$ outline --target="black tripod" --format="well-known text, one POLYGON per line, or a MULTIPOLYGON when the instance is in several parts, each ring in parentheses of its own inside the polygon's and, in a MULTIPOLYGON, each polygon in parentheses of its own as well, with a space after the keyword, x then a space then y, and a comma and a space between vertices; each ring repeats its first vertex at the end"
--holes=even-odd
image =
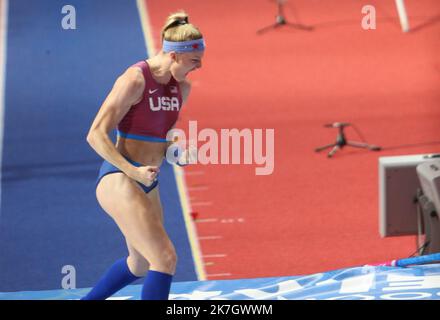
POLYGON ((262 33, 274 28, 277 28, 284 25, 287 26, 302 30, 309 31, 315 29, 311 26, 306 26, 301 24, 291 23, 287 21, 284 15, 284 13, 283 6, 286 0, 277 0, 278 11, 275 24, 270 25, 261 29, 257 31, 257 34, 262 34, 262 33))
POLYGON ((328 154, 329 159, 335 154, 337 150, 341 149, 346 145, 358 148, 363 148, 368 149, 373 151, 377 151, 381 150, 381 147, 375 145, 371 145, 363 142, 348 141, 345 136, 344 131, 344 127, 351 125, 348 123, 341 123, 337 122, 335 123, 323 125, 326 127, 333 128, 338 128, 339 131, 335 143, 329 144, 316 148, 314 151, 319 152, 329 148, 332 148, 328 154))

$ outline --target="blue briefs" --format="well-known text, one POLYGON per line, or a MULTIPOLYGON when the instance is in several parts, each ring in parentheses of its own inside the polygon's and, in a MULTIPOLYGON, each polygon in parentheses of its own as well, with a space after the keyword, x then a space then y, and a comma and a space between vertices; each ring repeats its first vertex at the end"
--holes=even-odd
MULTIPOLYGON (((104 160, 100 168, 98 177, 96 183, 97 186, 100 181, 105 175, 113 173, 122 172, 122 171, 110 163, 108 161, 104 160)), ((137 182, 142 188, 145 192, 146 193, 148 193, 155 188, 158 184, 158 180, 157 179, 148 187, 138 182, 137 182)), ((129 162, 137 167, 143 166, 145 165, 143 165, 125 157, 128 162, 129 160, 129 162)))

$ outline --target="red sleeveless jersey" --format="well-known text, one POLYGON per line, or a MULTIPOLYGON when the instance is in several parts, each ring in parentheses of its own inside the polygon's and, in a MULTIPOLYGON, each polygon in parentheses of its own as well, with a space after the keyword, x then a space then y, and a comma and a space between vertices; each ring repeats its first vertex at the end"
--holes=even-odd
POLYGON ((174 125, 178 118, 179 112, 182 106, 182 97, 180 87, 177 81, 172 77, 168 84, 164 85, 156 82, 151 73, 148 63, 145 61, 140 61, 132 66, 141 67, 145 81, 145 87, 142 99, 138 104, 132 106, 128 112, 120 122, 117 127, 117 131, 118 135, 125 138, 148 141, 165 142, 167 133, 174 125))

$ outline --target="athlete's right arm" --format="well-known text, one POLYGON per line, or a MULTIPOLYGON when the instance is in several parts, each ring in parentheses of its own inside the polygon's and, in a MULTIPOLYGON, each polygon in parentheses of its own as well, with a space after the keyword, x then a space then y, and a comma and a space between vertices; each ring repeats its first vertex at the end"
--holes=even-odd
MULTIPOLYGON (((87 135, 87 141, 94 150, 103 158, 118 168, 130 177, 139 181, 139 170, 125 159, 115 147, 109 136, 109 132, 113 130, 134 104, 141 100, 145 85, 145 81, 142 72, 139 68, 130 68, 117 79, 111 91, 103 103, 95 118, 87 135)), ((143 179, 152 180, 155 178, 155 173, 158 167, 149 167, 151 173, 146 175, 142 174, 143 178, 141 182, 145 184, 150 184, 143 179)), ((142 168, 144 172, 146 168, 142 168)))

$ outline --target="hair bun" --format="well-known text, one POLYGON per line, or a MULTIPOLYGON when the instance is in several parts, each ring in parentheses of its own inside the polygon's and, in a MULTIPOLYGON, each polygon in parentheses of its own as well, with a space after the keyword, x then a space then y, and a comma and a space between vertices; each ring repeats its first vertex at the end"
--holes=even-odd
POLYGON ((178 24, 180 25, 184 25, 189 23, 188 18, 188 16, 187 16, 185 17, 184 17, 178 20, 178 24))
POLYGON ((202 38, 200 31, 193 25, 189 21, 189 15, 184 11, 182 10, 177 12, 173 13, 168 16, 164 25, 162 29, 162 40, 175 41, 173 42, 194 40, 202 38), (178 28, 183 25, 187 25, 183 28, 178 28))

